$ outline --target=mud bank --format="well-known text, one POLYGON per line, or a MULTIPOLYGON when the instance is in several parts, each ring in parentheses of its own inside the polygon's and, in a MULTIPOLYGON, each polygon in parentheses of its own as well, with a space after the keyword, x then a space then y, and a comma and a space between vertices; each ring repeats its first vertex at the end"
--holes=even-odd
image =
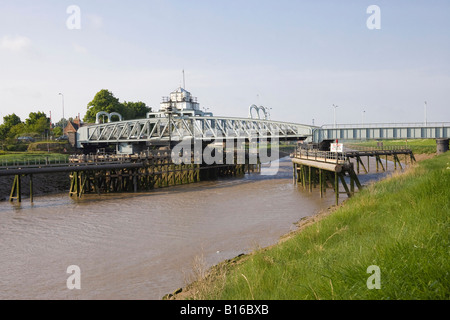
MULTIPOLYGON (((33 175, 33 195, 39 195, 57 193, 64 192, 68 192, 70 187, 70 182, 69 173, 65 172, 46 174, 37 174, 33 175)), ((7 201, 9 198, 14 179, 14 176, 5 176, 0 178, 0 201, 7 201)), ((29 184, 30 180, 29 176, 21 176, 22 192, 22 197, 27 199, 30 195, 30 189, 29 184)))

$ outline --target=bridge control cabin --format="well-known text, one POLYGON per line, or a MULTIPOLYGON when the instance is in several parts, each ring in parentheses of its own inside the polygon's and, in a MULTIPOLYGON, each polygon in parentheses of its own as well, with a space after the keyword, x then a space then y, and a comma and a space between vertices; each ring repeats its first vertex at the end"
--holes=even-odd
POLYGON ((170 113, 179 116, 213 116, 212 112, 205 112, 200 109, 200 105, 197 100, 197 97, 193 97, 190 92, 181 87, 170 93, 170 96, 162 98, 162 102, 160 104, 160 110, 157 112, 151 112, 147 114, 147 118, 162 117, 166 117, 170 113))

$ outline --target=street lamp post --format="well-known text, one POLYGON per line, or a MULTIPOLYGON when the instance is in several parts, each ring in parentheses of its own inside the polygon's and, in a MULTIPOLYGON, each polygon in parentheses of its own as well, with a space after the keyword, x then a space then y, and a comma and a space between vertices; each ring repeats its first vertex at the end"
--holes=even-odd
POLYGON ((425 100, 424 105, 425 120, 425 126, 427 126, 427 103, 425 100))
POLYGON ((364 122, 365 114, 366 111, 364 109, 362 112, 362 126, 364 126, 364 122))
POLYGON ((169 150, 171 150, 171 121, 173 110, 173 109, 172 105, 168 104, 170 105, 166 108, 166 115, 168 115, 168 124, 169 142, 169 150))
POLYGON ((338 108, 338 106, 334 104, 333 103, 334 111, 334 128, 336 128, 336 108, 338 108))
POLYGON ((62 99, 62 109, 63 113, 62 111, 63 125, 63 136, 64 134, 65 126, 64 111, 64 95, 61 93, 58 94, 61 95, 62 99))

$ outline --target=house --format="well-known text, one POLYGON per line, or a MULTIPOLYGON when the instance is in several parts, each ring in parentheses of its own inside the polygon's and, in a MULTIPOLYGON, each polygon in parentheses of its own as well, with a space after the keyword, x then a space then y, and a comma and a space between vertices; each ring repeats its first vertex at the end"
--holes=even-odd
POLYGON ((77 140, 76 142, 77 137, 76 132, 77 134, 77 130, 84 124, 81 121, 79 116, 76 117, 76 118, 71 121, 69 120, 66 126, 65 126, 63 134, 67 136, 70 143, 72 147, 76 146, 77 140))

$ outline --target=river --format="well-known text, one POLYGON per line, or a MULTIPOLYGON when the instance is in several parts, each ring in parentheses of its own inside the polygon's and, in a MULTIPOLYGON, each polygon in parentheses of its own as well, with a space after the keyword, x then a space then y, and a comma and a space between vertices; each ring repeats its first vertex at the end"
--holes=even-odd
POLYGON ((322 200, 316 188, 311 194, 292 182, 292 162, 287 157, 274 162, 269 175, 252 173, 240 178, 228 178, 160 189, 144 193, 136 193, 99 195, 86 195, 81 199, 72 199, 65 193, 35 197, 33 205, 25 199, 21 204, 0 201, 0 299, 160 299, 166 294, 186 285, 192 278, 193 265, 201 263, 208 267, 259 247, 263 247, 276 243, 281 236, 296 228, 295 223, 304 217, 312 215, 334 204, 334 194, 331 189, 322 200), (71 264, 79 267, 80 289, 68 289, 66 282, 71 275, 66 271, 71 264))

